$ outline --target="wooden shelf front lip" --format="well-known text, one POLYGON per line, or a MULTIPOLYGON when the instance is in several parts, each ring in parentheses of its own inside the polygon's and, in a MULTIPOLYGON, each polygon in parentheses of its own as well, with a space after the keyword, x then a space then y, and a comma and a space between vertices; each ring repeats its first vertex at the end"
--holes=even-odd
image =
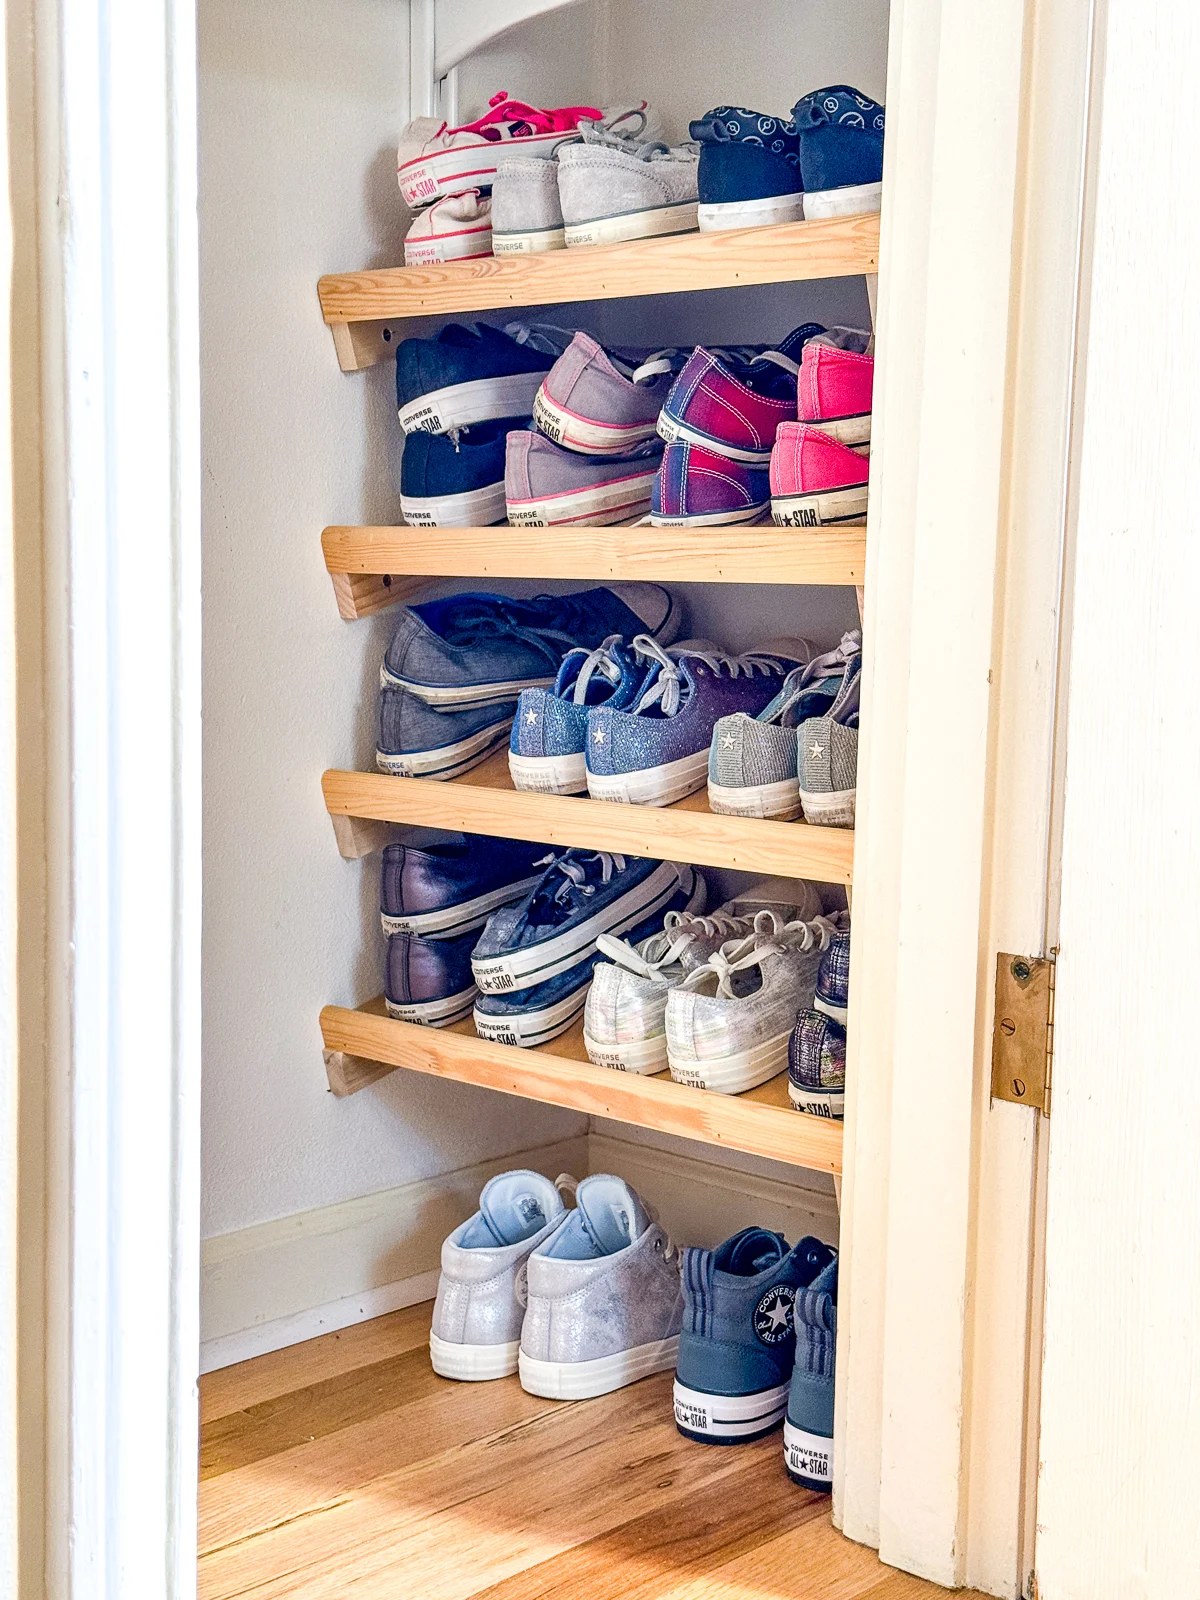
POLYGON ((495 257, 418 267, 398 267, 323 276, 318 286, 324 320, 331 324, 444 315, 486 310, 877 273, 880 216, 866 215, 785 224, 768 228, 687 234, 519 257, 495 257))
POLYGON ((547 795, 471 783, 471 774, 450 782, 330 769, 321 781, 329 814, 393 823, 427 826, 578 848, 595 849, 761 874, 791 876, 847 886, 853 881, 854 832, 850 830, 720 815, 682 803, 668 808, 628 805, 576 797, 547 795))
POLYGON ((554 1053, 554 1044, 531 1051, 495 1044, 463 1032, 425 1028, 381 1016, 378 1002, 359 1010, 328 1006, 319 1015, 325 1048, 495 1090, 774 1159, 811 1170, 839 1175, 842 1169, 842 1125, 742 1097, 718 1095, 655 1078, 620 1073, 554 1053))
POLYGON ((501 578, 551 578, 859 586, 865 581, 866 529, 806 531, 766 526, 668 529, 646 526, 606 528, 423 528, 403 526, 330 526, 321 535, 326 568, 332 574, 501 578))

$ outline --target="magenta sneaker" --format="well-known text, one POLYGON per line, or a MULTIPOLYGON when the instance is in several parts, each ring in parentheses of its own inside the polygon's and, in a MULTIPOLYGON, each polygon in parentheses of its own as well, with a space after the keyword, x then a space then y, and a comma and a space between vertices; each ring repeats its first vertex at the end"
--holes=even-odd
POLYGON ((640 454, 619 459, 595 457, 564 450, 539 433, 523 430, 507 434, 505 493, 509 523, 518 526, 545 526, 572 523, 600 526, 631 522, 648 511, 662 449, 649 446, 640 454))
POLYGON ((696 444, 683 442, 667 444, 652 493, 650 522, 655 526, 696 526, 756 522, 765 518, 770 498, 769 472, 766 465, 758 467, 728 458, 696 444))
POLYGON ((760 350, 753 347, 725 350, 696 349, 679 375, 666 400, 658 422, 658 433, 668 442, 682 441, 697 444, 733 460, 766 466, 780 424, 797 418, 797 380, 802 350, 810 338, 824 331, 817 323, 795 329, 777 348, 760 350))
POLYGON ((770 463, 771 506, 774 523, 783 526, 810 527, 865 524, 867 506, 869 458, 834 440, 815 426, 803 423, 789 423, 780 427, 770 463))
POLYGON ((802 352, 798 388, 798 420, 816 426, 834 440, 854 448, 870 446, 874 357, 872 333, 839 327, 808 341, 802 352))
POLYGON ((416 118, 402 131, 397 154, 397 176, 402 197, 409 206, 424 205, 440 197, 492 186, 499 160, 506 155, 551 156, 565 135, 576 135, 580 118, 601 117, 600 109, 580 106, 543 110, 509 99, 504 91, 492 97, 488 111, 474 122, 454 129, 435 117, 416 118))
POLYGON ((687 354, 681 350, 645 351, 606 351, 595 339, 579 331, 544 379, 534 401, 534 418, 540 430, 555 443, 573 451, 591 455, 625 455, 645 441, 655 438, 658 413, 687 354))

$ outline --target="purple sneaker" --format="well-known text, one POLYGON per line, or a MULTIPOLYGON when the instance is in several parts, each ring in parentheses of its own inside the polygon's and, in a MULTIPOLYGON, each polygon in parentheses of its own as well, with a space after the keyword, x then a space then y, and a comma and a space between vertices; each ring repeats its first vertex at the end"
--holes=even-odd
POLYGON ((618 458, 589 456, 560 448, 543 435, 530 431, 509 432, 507 443, 505 490, 509 524, 517 526, 546 526, 575 523, 599 526, 633 522, 648 510, 663 446, 647 444, 635 455, 618 458))
POLYGON ((705 784, 713 727, 719 718, 741 710, 754 716, 772 700, 789 668, 807 656, 807 647, 800 641, 734 656, 703 649, 682 649, 669 654, 648 635, 634 639, 634 648, 653 665, 639 699, 629 712, 598 706, 589 714, 586 758, 589 795, 595 798, 626 803, 666 806, 692 793, 705 784))
POLYGON ((534 399, 534 418, 540 430, 556 444, 583 454, 609 456, 626 454, 643 442, 655 438, 658 414, 687 355, 683 350, 642 351, 606 350, 587 333, 579 332, 545 377, 534 399))
POLYGON ((650 522, 656 526, 694 526, 756 522, 766 517, 771 501, 769 469, 735 461, 696 444, 681 442, 667 445, 652 491, 650 522))
POLYGON ((666 442, 685 441, 705 446, 719 454, 737 461, 767 465, 779 424, 797 418, 797 383, 801 353, 807 340, 826 331, 816 323, 795 328, 775 349, 708 350, 697 347, 674 383, 658 420, 658 432, 666 442))

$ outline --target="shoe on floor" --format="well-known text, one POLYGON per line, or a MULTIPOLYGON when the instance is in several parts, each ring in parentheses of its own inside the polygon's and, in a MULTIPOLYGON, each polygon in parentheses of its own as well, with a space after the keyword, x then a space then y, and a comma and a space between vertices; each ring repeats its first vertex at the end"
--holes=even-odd
POLYGON ((587 721, 591 709, 604 703, 623 710, 635 701, 648 671, 645 661, 614 634, 593 651, 578 649, 567 651, 552 688, 526 690, 521 693, 511 731, 509 765, 515 788, 554 795, 587 793, 586 753, 587 721))
POLYGON ((841 1120, 844 1116, 847 1034, 844 1026, 814 1007, 798 1011, 788 1048, 788 1093, 792 1105, 803 1112, 833 1120, 841 1120))
POLYGON ((506 521, 504 477, 507 433, 521 422, 520 417, 488 422, 451 435, 417 431, 406 435, 401 462, 401 509, 406 525, 433 527, 483 527, 506 521))
POLYGON ((653 526, 706 526, 765 521, 770 505, 769 468, 727 458, 702 445, 682 441, 666 444, 651 496, 650 521, 653 526))
POLYGON ((672 148, 660 142, 625 139, 605 128, 600 122, 583 119, 580 124, 581 142, 565 146, 558 153, 560 199, 567 247, 610 244, 639 238, 692 231, 697 228, 697 188, 698 146, 688 145, 672 148))
POLYGON ((382 852, 380 907, 383 934, 410 933, 429 939, 449 939, 482 927, 490 915, 502 906, 524 897, 540 879, 548 863, 546 845, 482 836, 419 847, 398 842, 386 845, 382 852))
POLYGON ((799 164, 799 139, 790 119, 781 119, 741 107, 719 106, 690 124, 689 132, 700 147, 698 174, 699 207, 698 220, 701 231, 754 227, 799 220, 803 217, 803 195, 799 164))
POLYGON ((533 1171, 518 1170, 495 1176, 483 1187, 478 1210, 445 1239, 441 1253, 441 1269, 430 1334, 432 1367, 440 1376, 472 1382, 499 1378, 516 1373, 524 1310, 521 1278, 528 1256, 557 1232, 569 1217, 560 1190, 573 1191, 576 1180, 564 1174, 554 1182, 533 1171))
POLYGON ((569 523, 602 526, 633 522, 648 510, 663 448, 657 440, 645 444, 635 453, 622 457, 587 455, 561 448, 537 431, 521 431, 508 433, 505 483, 508 520, 514 526, 550 526, 569 523))
POLYGON ((793 330, 775 347, 696 348, 678 376, 665 401, 657 429, 664 441, 690 442, 735 461, 761 467, 768 464, 779 427, 797 417, 797 381, 803 351, 811 339, 824 331, 820 324, 808 323, 793 330))
POLYGON ((426 1026, 443 1027, 463 1019, 471 1013, 476 993, 471 967, 471 953, 476 937, 473 931, 455 938, 427 939, 404 933, 391 935, 387 941, 385 976, 385 1002, 389 1016, 402 1021, 426 1026))
POLYGON ((404 688, 385 685, 380 689, 378 742, 375 762, 380 771, 392 776, 452 780, 480 764, 507 739, 516 709, 516 701, 495 702, 444 711, 435 709, 404 688))
POLYGON ((682 1274, 684 1311, 674 1391, 676 1427, 686 1436, 704 1443, 731 1444, 753 1441, 773 1431, 785 1417, 797 1342, 792 1311, 797 1298, 837 1256, 833 1249, 810 1236, 790 1248, 782 1235, 752 1226, 739 1232, 713 1250, 692 1248, 684 1251, 682 1274))
POLYGON ((838 1261, 835 1257, 808 1285, 797 1292, 794 1305, 795 1361, 789 1389, 784 1431, 784 1464, 790 1478, 804 1488, 828 1493, 832 1488, 838 1261))
POLYGON ((869 458, 829 437, 826 433, 809 424, 783 423, 779 429, 770 462, 772 518, 777 525, 795 527, 858 526, 865 525, 868 500, 869 458))
POLYGON ((651 351, 607 350, 587 334, 579 331, 543 381, 534 400, 534 419, 540 431, 556 444, 584 454, 608 456, 625 454, 656 435, 657 418, 676 374, 688 357, 680 348, 651 351))
POLYGON ((798 384, 798 420, 810 424, 838 442, 858 450, 870 447, 874 356, 874 335, 864 330, 835 328, 808 341, 802 351, 798 384))
POLYGON ((407 125, 400 137, 397 155, 397 179, 403 199, 410 206, 425 205, 443 196, 492 186, 499 159, 508 152, 550 155, 565 134, 574 133, 582 117, 597 118, 603 113, 596 107, 567 107, 543 110, 510 99, 503 91, 492 97, 487 111, 473 122, 453 129, 438 117, 419 117, 407 125))
POLYGON ((677 1251, 635 1191, 619 1177, 597 1173, 581 1181, 568 1222, 529 1255, 527 1270, 528 1302, 521 1334, 519 1368, 522 1386, 531 1393, 553 1399, 584 1399, 605 1394, 675 1365, 683 1310, 677 1251))
POLYGON ((418 431, 441 434, 499 419, 531 416, 534 397, 542 380, 573 337, 572 332, 544 324, 533 325, 511 322, 501 330, 484 323, 447 325, 433 339, 405 338, 395 351, 398 418, 406 435, 418 431))
POLYGON ((488 256, 492 254, 491 197, 475 189, 459 194, 443 197, 415 214, 404 241, 405 264, 411 266, 488 256))
POLYGON ((793 108, 792 118, 800 143, 800 169, 804 191, 804 216, 811 219, 880 211, 885 108, 849 86, 832 86, 803 96, 793 108))

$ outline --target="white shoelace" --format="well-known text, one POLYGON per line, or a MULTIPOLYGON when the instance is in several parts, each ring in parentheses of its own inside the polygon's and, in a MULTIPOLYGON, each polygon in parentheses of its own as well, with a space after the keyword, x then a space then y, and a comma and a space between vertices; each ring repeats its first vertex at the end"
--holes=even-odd
POLYGON ((593 676, 598 672, 611 686, 619 684, 621 676, 620 668, 610 654, 612 647, 621 641, 621 634, 614 634, 607 637, 600 646, 588 654, 581 666, 575 684, 572 697, 574 703, 578 705, 586 704, 589 685, 593 676))
POLYGON ((665 969, 675 966, 686 951, 698 938, 725 935, 725 943, 736 937, 744 937, 751 927, 751 919, 717 911, 706 916, 685 912, 667 912, 662 932, 651 935, 638 946, 606 933, 599 935, 597 942, 598 948, 615 963, 640 976, 653 980, 660 977, 665 969))
MULTIPOLYGON (((587 883, 587 867, 579 861, 562 858, 555 863, 566 879, 555 892, 554 898, 561 903, 567 899, 573 887, 588 895, 595 893, 596 885, 587 883)), ((610 883, 615 871, 625 871, 626 859, 623 854, 606 852, 595 852, 589 859, 600 863, 601 885, 610 883)))
POLYGON ((751 677, 760 672, 765 676, 782 675, 785 669, 780 660, 768 654, 752 651, 731 655, 716 651, 693 649, 669 653, 649 635, 638 635, 633 641, 633 648, 641 657, 658 665, 659 671, 634 708, 635 714, 656 705, 660 706, 665 716, 675 716, 681 703, 683 687, 679 661, 685 658, 702 660, 714 673, 725 672, 733 679, 743 675, 751 677))
POLYGON ((707 962, 685 978, 681 987, 686 990, 696 990, 716 977, 716 997, 729 999, 738 998, 733 987, 734 976, 755 966, 760 967, 768 956, 789 949, 805 952, 818 948, 825 951, 835 934, 846 930, 850 921, 845 913, 837 913, 833 917, 819 916, 807 922, 800 921, 785 923, 773 910, 765 909, 755 914, 753 930, 744 938, 726 942, 708 958, 707 962))

